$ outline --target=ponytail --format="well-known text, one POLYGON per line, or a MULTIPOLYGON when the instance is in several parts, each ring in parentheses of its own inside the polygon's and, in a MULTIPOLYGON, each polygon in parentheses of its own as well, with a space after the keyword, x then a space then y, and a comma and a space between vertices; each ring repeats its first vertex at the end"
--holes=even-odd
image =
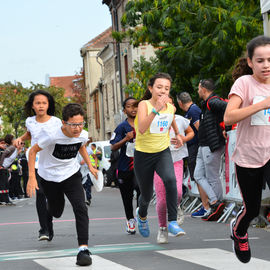
POLYGON ((253 73, 252 69, 248 66, 247 59, 247 57, 242 57, 240 58, 239 58, 237 63, 232 73, 232 77, 234 81, 238 79, 240 77, 244 75, 252 75, 253 73))

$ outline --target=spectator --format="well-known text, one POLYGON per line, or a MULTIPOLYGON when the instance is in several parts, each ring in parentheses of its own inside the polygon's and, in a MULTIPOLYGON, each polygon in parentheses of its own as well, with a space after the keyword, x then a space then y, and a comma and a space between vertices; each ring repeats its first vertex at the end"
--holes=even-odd
POLYGON ((110 166, 106 173, 107 175, 107 181, 106 186, 118 187, 117 178, 117 171, 119 158, 120 154, 119 150, 113 151, 112 149, 110 157, 110 166))
POLYGON ((99 169, 99 161, 98 156, 99 158, 101 154, 98 150, 97 152, 96 144, 94 143, 92 143, 91 146, 92 153, 90 155, 90 159, 91 163, 94 168, 99 169))
MULTIPOLYGON (((19 156, 19 164, 21 165, 22 169, 22 177, 23 185, 24 197, 27 198, 28 198, 28 196, 26 192, 26 188, 28 179, 28 163, 26 155, 27 150, 28 149, 24 147, 22 152, 21 153, 19 156)), ((24 146, 24 142, 23 145, 24 146)))
MULTIPOLYGON (((87 165, 81 155, 78 155, 78 160, 81 167, 80 172, 81 170, 82 178, 82 182, 84 189, 86 193, 86 203, 89 207, 91 205, 92 195, 91 193, 93 184, 90 177, 89 173, 90 173, 87 165)), ((92 167, 93 165, 93 164, 97 164, 97 158, 94 154, 91 147, 89 147, 89 142, 90 144, 91 140, 88 140, 87 144, 86 142, 86 149, 89 156, 89 158, 92 154, 92 159, 93 157, 94 161, 93 163, 91 161, 92 167)))
MULTIPOLYGON (((21 183, 22 170, 18 160, 18 158, 17 156, 11 165, 9 170, 11 175, 9 182, 9 195, 12 200, 19 199, 23 198, 23 192, 22 188, 21 183)), ((19 155, 21 151, 21 147, 20 147, 17 154, 19 155)))
POLYGON ((11 165, 17 156, 18 152, 16 147, 15 145, 14 136, 8 133, 5 137, 6 148, 2 153, 0 159, 0 200, 1 204, 11 205, 15 205, 10 201, 9 196, 9 185, 8 181, 10 176, 9 173, 9 169, 11 165))
POLYGON ((198 133, 199 145, 195 168, 194 177, 197 182, 202 188, 208 196, 208 199, 201 198, 203 206, 206 211, 202 219, 206 221, 214 221, 218 219, 222 213, 225 205, 222 201, 223 199, 223 191, 219 173, 222 153, 224 153, 225 140, 222 129, 219 125, 219 119, 223 117, 227 104, 226 102, 218 98, 214 91, 214 83, 212 79, 207 79, 199 81, 198 92, 199 96, 202 100, 202 111, 198 133), (217 98, 210 98, 214 96, 217 98), (208 108, 209 105, 210 111, 208 108))

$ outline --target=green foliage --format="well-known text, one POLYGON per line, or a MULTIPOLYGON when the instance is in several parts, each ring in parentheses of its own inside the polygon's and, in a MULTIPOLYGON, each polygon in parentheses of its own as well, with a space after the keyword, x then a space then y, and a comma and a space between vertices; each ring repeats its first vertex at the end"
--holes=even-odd
POLYGON ((148 43, 156 47, 160 48, 156 54, 160 64, 160 70, 167 72, 172 76, 174 81, 173 88, 175 92, 184 91, 189 91, 194 97, 199 80, 205 78, 212 78, 216 81, 217 93, 223 96, 226 96, 232 84, 231 71, 237 59, 244 53, 247 42, 254 37, 263 33, 259 0, 143 0, 133 0, 127 2, 125 13, 122 18, 122 25, 127 30, 116 34, 118 41, 128 37, 131 43, 136 47, 143 43, 148 43))
POLYGON ((61 118, 62 107, 68 103, 68 100, 64 96, 64 89, 52 86, 48 87, 41 84, 33 84, 28 88, 24 88, 20 82, 13 84, 9 82, 0 85, 0 112, 2 123, 2 128, 0 131, 0 135, 3 136, 8 133, 20 136, 25 132, 24 124, 27 117, 24 112, 24 105, 28 98, 31 92, 39 89, 47 91, 54 97, 56 105, 56 116, 61 118))
POLYGON ((130 83, 128 85, 124 85, 123 88, 125 92, 129 93, 129 95, 135 97, 136 99, 140 99, 143 95, 145 91, 147 88, 148 81, 152 75, 153 76, 158 70, 159 72, 159 63, 157 58, 155 58, 151 57, 148 62, 145 57, 141 56, 139 61, 135 61, 132 70, 128 75, 130 83))

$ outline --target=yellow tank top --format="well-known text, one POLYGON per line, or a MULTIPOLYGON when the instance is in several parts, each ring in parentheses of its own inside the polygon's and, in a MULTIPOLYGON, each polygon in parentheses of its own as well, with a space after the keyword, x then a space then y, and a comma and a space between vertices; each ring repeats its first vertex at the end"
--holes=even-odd
MULTIPOLYGON (((167 108, 163 111, 159 111, 160 115, 156 115, 151 124, 144 134, 141 134, 138 129, 138 120, 136 115, 134 123, 136 133, 135 150, 148 153, 155 153, 160 152, 168 148, 170 144, 169 129, 173 120, 174 114, 174 106, 167 102, 167 108)), ((146 100, 147 107, 148 115, 152 112, 153 107, 150 102, 146 100)))

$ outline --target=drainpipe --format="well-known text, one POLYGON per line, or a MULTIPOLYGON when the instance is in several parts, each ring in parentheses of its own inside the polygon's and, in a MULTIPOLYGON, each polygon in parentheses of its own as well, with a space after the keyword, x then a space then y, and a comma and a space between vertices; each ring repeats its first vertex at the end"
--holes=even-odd
MULTIPOLYGON (((121 67, 120 50, 120 44, 118 41, 116 44, 117 61, 118 65, 119 77, 120 95, 121 105, 123 102, 122 83, 122 76, 121 67)), ((112 0, 112 8, 113 14, 115 25, 115 30, 118 31, 119 31, 118 17, 117 8, 115 2, 115 0, 112 0)))
POLYGON ((104 75, 103 68, 103 64, 99 62, 99 58, 100 57, 96 56, 96 60, 97 62, 101 67, 101 78, 99 82, 99 91, 101 95, 101 100, 102 116, 102 126, 103 140, 106 140, 105 135, 105 121, 104 104, 103 87, 103 81, 104 75))

